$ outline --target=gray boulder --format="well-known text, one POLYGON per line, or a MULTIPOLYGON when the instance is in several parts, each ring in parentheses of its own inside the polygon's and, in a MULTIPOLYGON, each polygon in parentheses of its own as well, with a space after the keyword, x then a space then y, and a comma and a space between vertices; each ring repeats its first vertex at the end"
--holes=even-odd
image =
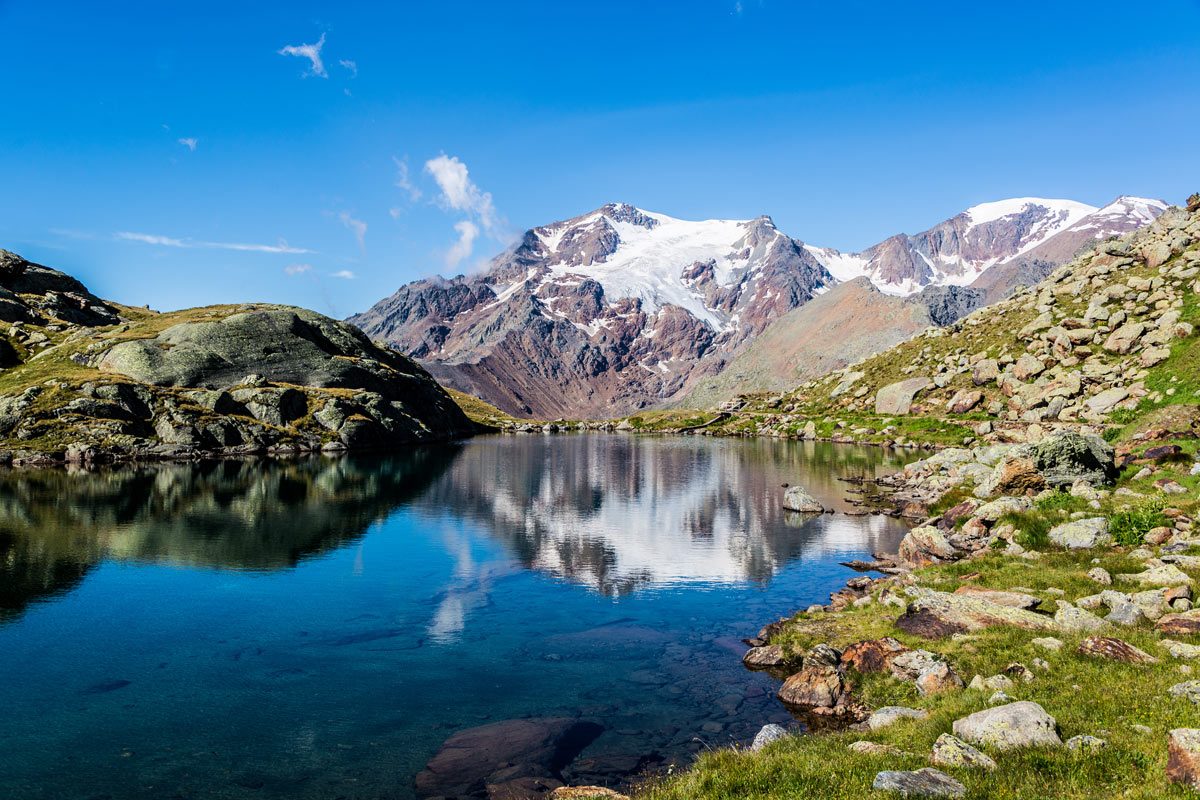
POLYGON ((801 487, 797 486, 791 486, 785 492, 783 503, 783 508, 790 511, 820 513, 824 511, 824 506, 801 487))
POLYGON ((1109 523, 1106 517, 1096 517, 1071 521, 1056 526, 1049 531, 1049 539, 1056 544, 1069 549, 1088 549, 1109 544, 1112 538, 1109 532, 1109 523))
POLYGON ((1045 482, 1051 487, 1069 487, 1081 478, 1091 485, 1111 484, 1119 473, 1115 464, 1113 448, 1099 436, 1065 430, 1028 447, 1036 467, 1045 482))
POLYGON ((1029 701, 1021 701, 983 710, 953 722, 952 730, 955 735, 969 742, 1001 750, 1032 746, 1061 746, 1062 742, 1057 731, 1057 723, 1039 704, 1029 701))
POLYGON ((773 742, 784 738, 788 735, 786 729, 779 725, 771 723, 763 726, 755 736, 753 741, 749 748, 752 752, 756 752, 773 742))
POLYGON ((875 400, 875 413, 882 415, 903 415, 909 413, 916 394, 930 385, 928 378, 920 377, 905 380, 885 386, 878 390, 875 400))
POLYGON ((916 771, 883 771, 878 773, 873 782, 873 788, 878 791, 890 792, 903 797, 957 798, 965 796, 965 786, 944 773, 931 768, 924 768, 916 771))

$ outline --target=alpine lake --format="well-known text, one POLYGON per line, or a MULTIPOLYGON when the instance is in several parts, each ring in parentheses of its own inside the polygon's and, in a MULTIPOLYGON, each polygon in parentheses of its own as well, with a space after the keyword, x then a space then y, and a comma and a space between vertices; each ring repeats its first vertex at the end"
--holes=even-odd
POLYGON ((779 681, 741 666, 742 639, 783 615, 826 599, 854 573, 838 563, 897 549, 905 524, 882 515, 796 514, 782 510, 782 484, 801 485, 828 507, 848 511, 846 478, 875 477, 902 467, 904 455, 877 448, 797 441, 575 434, 484 437, 385 455, 214 461, 95 469, 11 470, 0 475, 0 796, 10 798, 403 798, 451 792, 414 789, 414 780, 447 739, 461 731, 508 720, 578 719, 585 733, 556 766, 572 782, 617 784, 633 774, 684 769, 698 750, 746 743, 768 722, 797 726, 774 696, 779 681))

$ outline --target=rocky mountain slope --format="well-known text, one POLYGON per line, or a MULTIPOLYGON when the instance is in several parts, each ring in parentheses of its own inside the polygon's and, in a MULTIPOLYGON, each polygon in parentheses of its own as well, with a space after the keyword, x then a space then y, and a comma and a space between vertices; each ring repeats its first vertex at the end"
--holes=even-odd
MULTIPOLYGON (((1036 282, 1087 238, 1125 231, 1143 224, 1166 207, 1156 201, 1125 198, 1103 209, 1069 201, 1022 198, 977 206, 921 234, 895 236, 857 255, 807 245, 780 232, 767 216, 747 221, 685 221, 615 203, 584 215, 527 231, 519 245, 495 259, 482 274, 413 282, 350 321, 372 336, 416 358, 444 384, 484 399, 510 414, 537 417, 613 417, 646 407, 677 402, 701 382, 718 374, 773 322, 843 281, 865 276, 888 294, 908 295, 939 286, 963 287, 1001 267, 1014 266, 976 293, 926 294, 922 298, 936 324, 948 323, 990 297, 1002 296, 1021 280, 1036 282)), ((892 343, 894 334, 870 331, 873 321, 860 316, 865 341, 892 343)), ((841 341, 826 342, 833 363, 841 341)), ((856 357, 867 352, 857 345, 850 348, 856 357)))
POLYGON ((785 412, 767 423, 785 429, 804 426, 806 418, 830 414, 917 415, 971 420, 979 437, 1038 437, 1040 430, 1062 423, 1103 424, 1179 403, 1196 404, 1200 393, 1200 352, 1194 330, 1200 316, 1200 196, 1192 196, 1187 209, 1171 207, 1148 226, 1118 239, 1099 242, 1030 289, 1023 289, 1010 298, 974 312, 949 328, 934 328, 888 350, 803 385, 771 404, 785 412))
POLYGON ((677 403, 682 408, 714 408, 740 394, 762 391, 777 393, 787 391, 806 380, 826 374, 907 339, 934 324, 927 305, 912 300, 882 293, 864 276, 839 285, 812 301, 785 314, 769 326, 718 375, 702 378, 691 393, 677 403))
MULTIPOLYGON (((886 292, 905 295, 914 293, 929 285, 970 285, 998 266, 1030 264, 1042 263, 1052 267, 1067 261, 1078 249, 1093 240, 1131 231, 1146 225, 1166 209, 1164 202, 1142 198, 1121 197, 1101 209, 1074 201, 1025 197, 976 205, 926 231, 913 235, 899 234, 859 253, 842 253, 834 249, 807 247, 840 281, 864 275, 886 292)), ((987 280, 986 285, 996 284, 997 280, 987 280)))
POLYGON ((0 416, 1 460, 32 461, 60 458, 76 461, 173 457, 386 446, 469 435, 475 429, 441 387, 411 359, 374 345, 355 327, 300 308, 261 304, 208 307, 162 314, 100 300, 72 277, 0 250, 0 323, 0 416))

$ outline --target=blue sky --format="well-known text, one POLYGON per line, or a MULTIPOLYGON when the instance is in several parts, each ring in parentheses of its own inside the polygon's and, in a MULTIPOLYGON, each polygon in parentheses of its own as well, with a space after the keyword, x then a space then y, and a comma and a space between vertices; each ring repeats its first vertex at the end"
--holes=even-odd
POLYGON ((0 0, 0 97, 6 120, 0 127, 0 246, 76 275, 101 296, 162 309, 250 300, 297 303, 340 317, 360 310, 414 278, 474 269, 525 230, 618 200, 683 218, 749 218, 767 212, 784 232, 814 244, 854 251, 899 231, 917 232, 978 202, 1023 195, 1070 198, 1098 205, 1124 193, 1180 202, 1200 185, 1200 0, 1130 3, 786 3, 767 0, 661 3, 70 3, 0 0))

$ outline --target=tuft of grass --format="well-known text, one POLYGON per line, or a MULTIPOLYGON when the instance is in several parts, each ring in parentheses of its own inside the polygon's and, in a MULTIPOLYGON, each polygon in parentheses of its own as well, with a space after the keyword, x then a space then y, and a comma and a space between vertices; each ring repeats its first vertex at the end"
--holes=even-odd
POLYGON ((1160 498, 1153 498, 1147 503, 1127 509, 1117 511, 1109 515, 1110 531, 1116 543, 1122 545, 1139 545, 1143 543, 1145 534, 1153 528, 1171 525, 1171 521, 1162 513, 1166 503, 1160 498))

